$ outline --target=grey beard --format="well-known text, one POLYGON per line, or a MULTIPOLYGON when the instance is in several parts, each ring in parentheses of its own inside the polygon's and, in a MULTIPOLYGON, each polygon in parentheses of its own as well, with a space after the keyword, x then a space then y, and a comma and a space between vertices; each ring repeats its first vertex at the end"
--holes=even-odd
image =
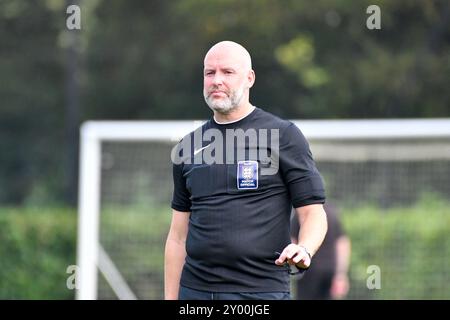
POLYGON ((220 113, 225 115, 230 113, 235 110, 238 106, 243 96, 244 90, 243 86, 236 91, 232 92, 230 96, 225 99, 221 101, 214 101, 210 99, 210 95, 204 94, 205 101, 212 110, 220 113))

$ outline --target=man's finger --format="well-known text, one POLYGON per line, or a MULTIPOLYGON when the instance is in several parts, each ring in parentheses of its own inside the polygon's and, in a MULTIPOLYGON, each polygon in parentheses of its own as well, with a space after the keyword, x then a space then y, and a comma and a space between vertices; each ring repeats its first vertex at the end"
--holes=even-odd
POLYGON ((278 259, 275 262, 275 264, 279 265, 283 265, 284 264, 287 257, 286 256, 286 248, 280 255, 278 259))
POLYGON ((296 264, 298 263, 302 260, 304 260, 304 257, 303 257, 299 254, 297 255, 293 258, 293 262, 296 264))
POLYGON ((309 256, 305 256, 301 258, 295 263, 298 267, 304 268, 308 268, 309 267, 311 262, 309 258, 309 256))
POLYGON ((275 262, 275 264, 280 265, 284 264, 286 261, 286 259, 289 264, 294 264, 293 260, 292 260, 294 256, 296 256, 298 252, 297 247, 296 245, 292 244, 290 244, 283 250, 279 257, 275 262))
POLYGON ((290 259, 292 259, 297 253, 295 250, 291 249, 289 249, 287 254, 287 258, 290 259))
POLYGON ((286 248, 287 254, 287 258, 289 259, 293 259, 299 252, 298 247, 296 245, 292 244, 287 247, 286 248))
POLYGON ((299 251, 297 255, 293 258, 293 262, 296 264, 302 261, 305 262, 308 260, 309 260, 309 256, 303 252, 301 251, 299 251))

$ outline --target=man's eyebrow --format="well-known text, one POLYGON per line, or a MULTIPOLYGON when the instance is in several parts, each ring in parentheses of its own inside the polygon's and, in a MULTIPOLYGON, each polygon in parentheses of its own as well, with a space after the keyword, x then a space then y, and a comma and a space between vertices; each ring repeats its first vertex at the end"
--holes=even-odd
MULTIPOLYGON (((232 67, 223 67, 219 69, 223 71, 225 70, 230 71, 236 71, 236 69, 232 67)), ((216 69, 217 68, 210 67, 206 67, 205 66, 204 71, 215 71, 216 69)))

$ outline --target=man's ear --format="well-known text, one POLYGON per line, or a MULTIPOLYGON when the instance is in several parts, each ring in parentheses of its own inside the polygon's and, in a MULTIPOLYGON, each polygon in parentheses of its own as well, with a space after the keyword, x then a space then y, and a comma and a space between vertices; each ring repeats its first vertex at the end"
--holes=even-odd
POLYGON ((248 88, 251 88, 253 85, 255 81, 255 77, 256 77, 254 70, 249 70, 248 73, 247 77, 248 81, 248 88))

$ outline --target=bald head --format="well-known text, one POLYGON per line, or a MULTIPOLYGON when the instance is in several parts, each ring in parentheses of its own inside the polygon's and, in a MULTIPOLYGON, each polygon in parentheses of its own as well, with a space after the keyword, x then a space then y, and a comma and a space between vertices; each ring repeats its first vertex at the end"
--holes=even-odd
POLYGON ((230 117, 238 116, 248 111, 250 107, 249 98, 249 90, 252 86, 255 80, 255 74, 252 69, 250 55, 246 49, 237 43, 230 41, 223 41, 214 45, 207 53, 204 60, 204 98, 209 107, 215 112, 215 116, 230 117))
POLYGON ((248 51, 241 45, 235 42, 231 41, 221 41, 210 48, 205 57, 204 63, 205 67, 210 60, 226 59, 231 59, 239 65, 243 70, 241 71, 248 71, 252 69, 251 57, 248 51))

